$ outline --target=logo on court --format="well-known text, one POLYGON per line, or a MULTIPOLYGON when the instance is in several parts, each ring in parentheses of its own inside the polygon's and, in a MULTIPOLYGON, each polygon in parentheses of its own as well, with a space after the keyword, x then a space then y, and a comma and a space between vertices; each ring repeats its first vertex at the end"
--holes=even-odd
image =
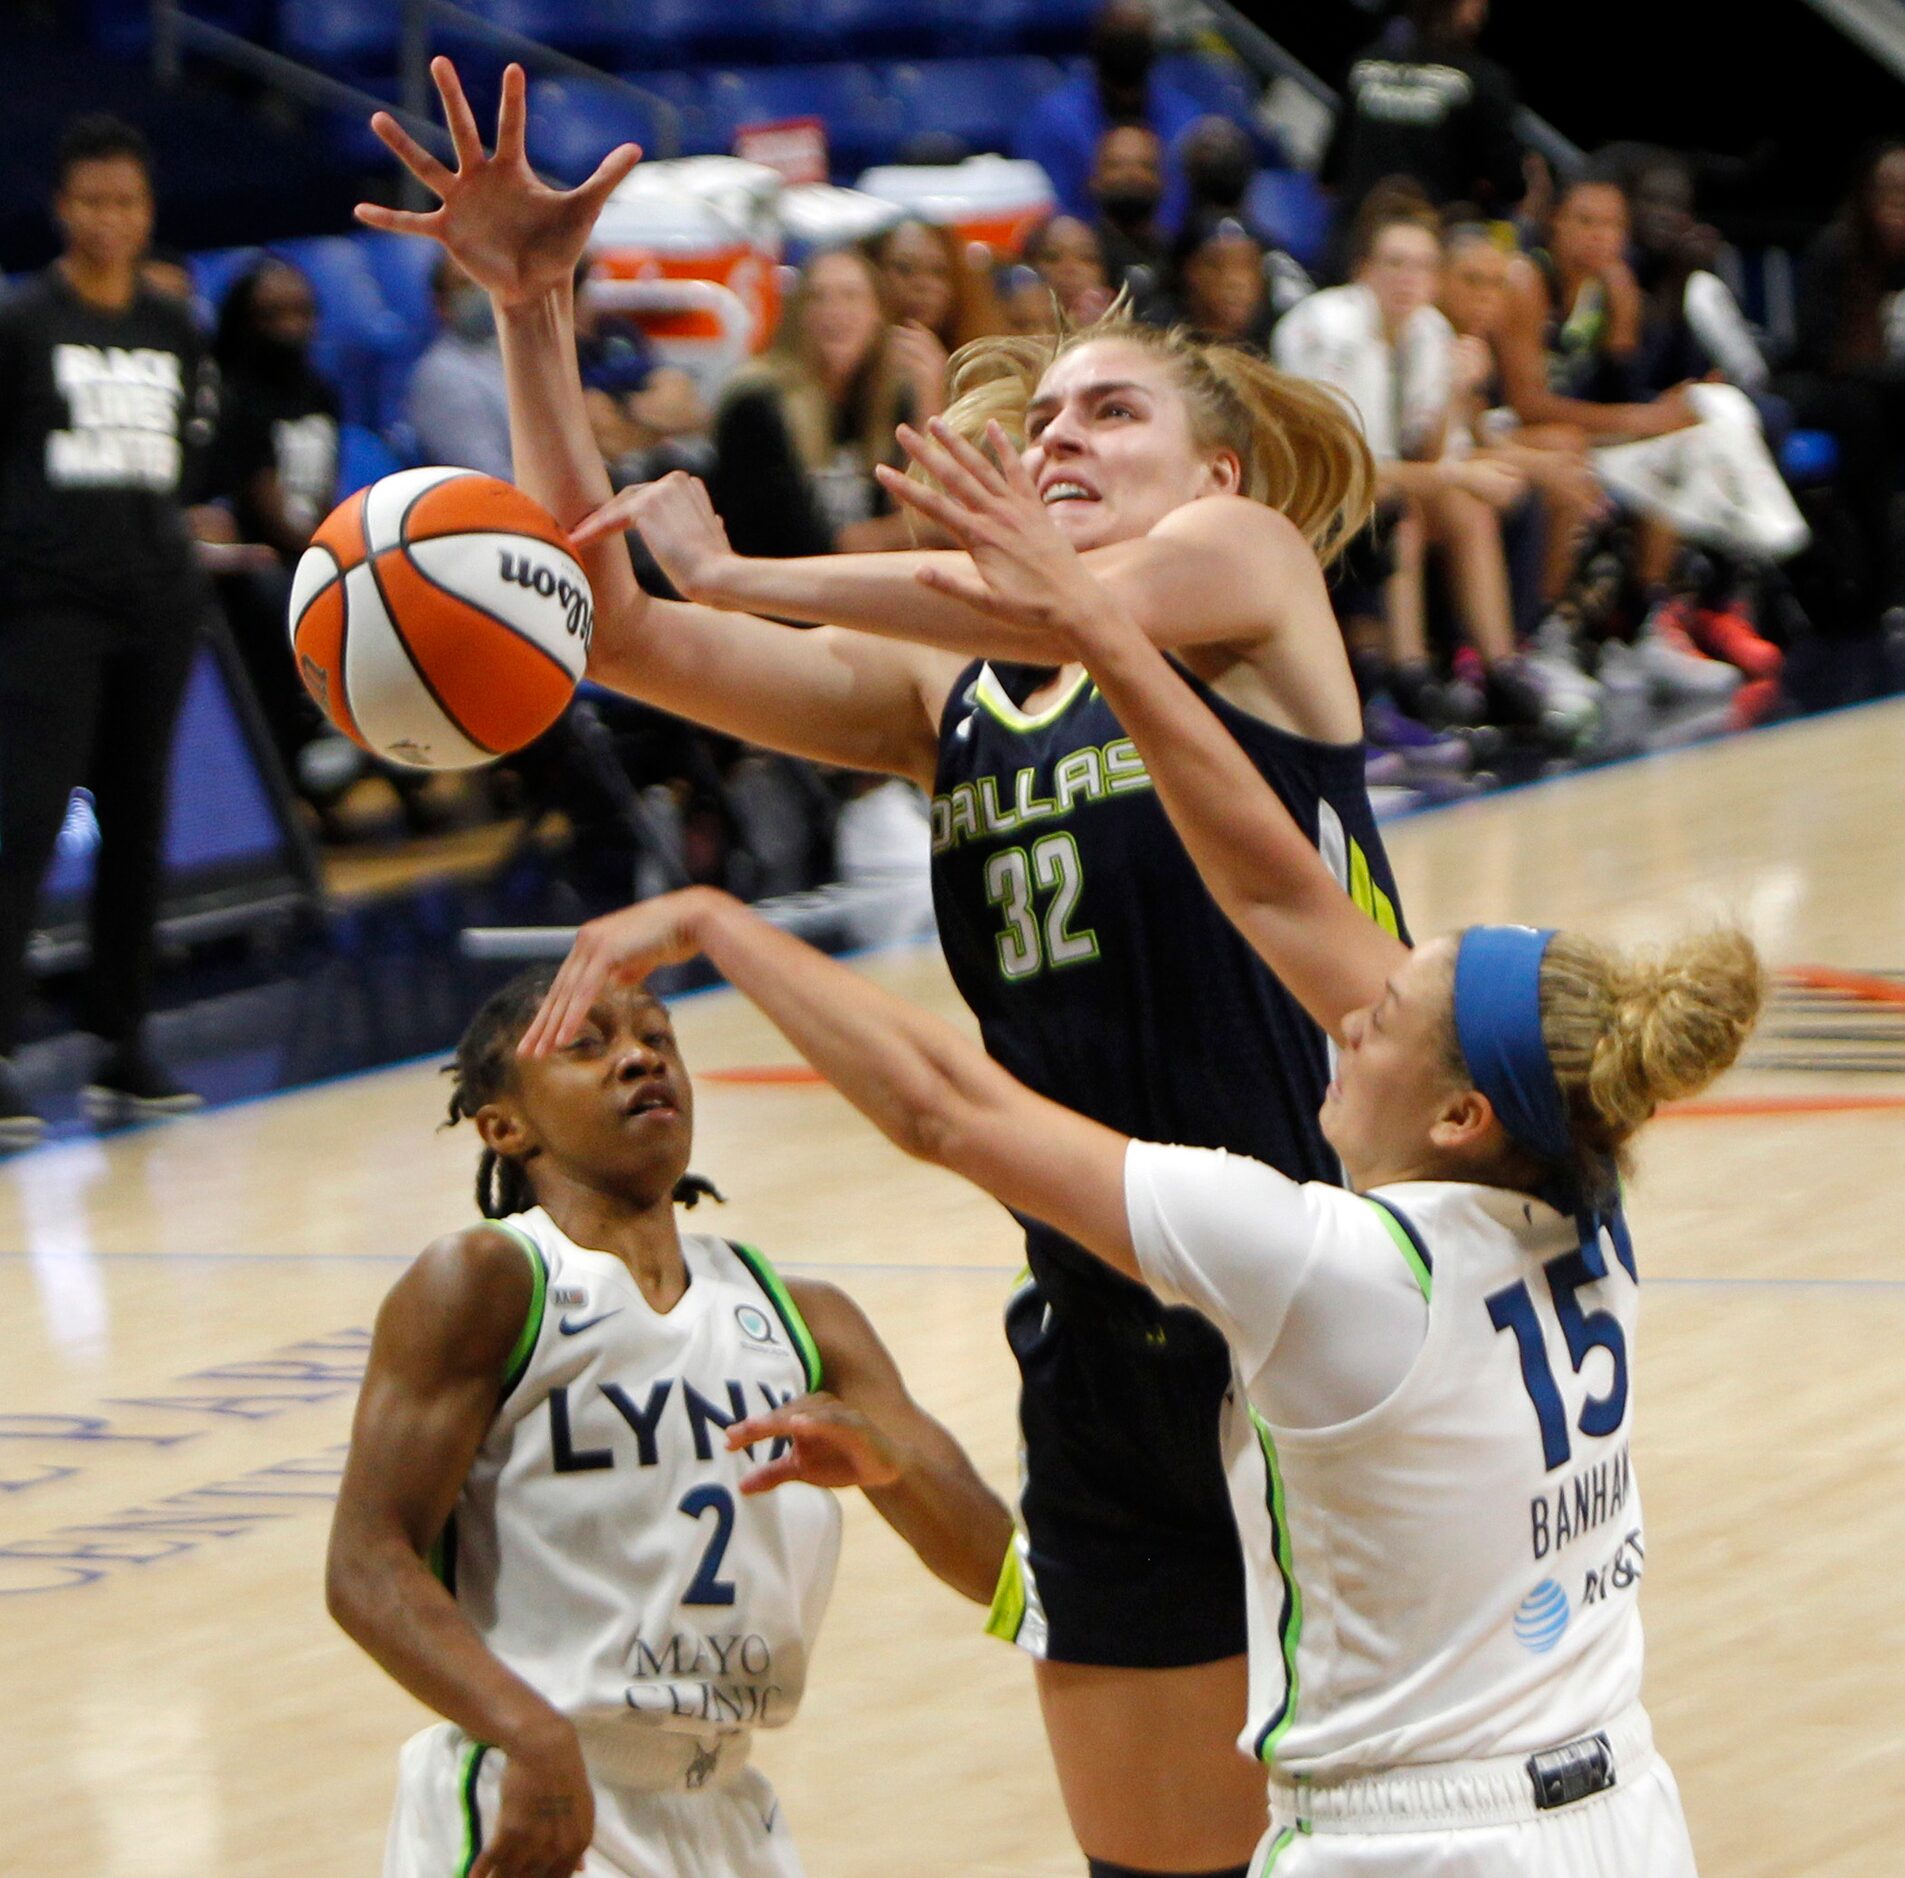
POLYGON ((1523 1646, 1536 1655, 1544 1655, 1554 1648, 1567 1628, 1572 1613, 1567 1594, 1555 1580, 1548 1578, 1541 1581, 1520 1603, 1513 1618, 1514 1633, 1523 1646))
POLYGON ((750 1304, 742 1303, 735 1307, 735 1319, 743 1334, 752 1341, 770 1345, 776 1341, 772 1322, 762 1310, 750 1304))

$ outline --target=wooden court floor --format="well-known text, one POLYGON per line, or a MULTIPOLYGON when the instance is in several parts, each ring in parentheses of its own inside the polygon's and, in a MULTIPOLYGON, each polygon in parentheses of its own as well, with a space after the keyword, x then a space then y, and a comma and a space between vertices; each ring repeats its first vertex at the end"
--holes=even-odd
MULTIPOLYGON (((435 1133, 444 1092, 430 1065, 390 1070, 98 1144, 56 1145, 0 1169, 0 1871, 12 1878, 313 1878, 376 1872, 398 1745, 422 1713, 331 1627, 320 1602, 321 1548, 367 1324, 404 1258, 469 1215, 469 1132, 435 1133)), ((1648 1701, 1685 1795, 1704 1871, 1733 1878, 1897 1872, 1905 1813, 1905 1495, 1905 1268, 1905 1106, 1902 1074, 1747 1069, 1721 1086, 1725 1098, 1855 1097, 1868 1106, 1811 1112, 1709 1110, 1660 1123, 1632 1200, 1646 1293, 1637 1448, 1648 1526, 1648 1701)), ((1486 917, 1576 921, 1626 941, 1729 913, 1746 920, 1775 961, 1870 969, 1905 965, 1905 706, 1894 704, 1461 807, 1391 831, 1406 902, 1419 934, 1486 917)), ((1027 1669, 852 1502, 842 1572, 803 1714, 760 1746, 816 1878, 1039 1878, 1078 1871, 1043 1754, 1027 1669)), ((824 1088, 723 1082, 711 1072, 788 1061, 779 1039, 731 993, 683 1002, 679 1028, 700 1083, 698 1165, 732 1196, 718 1223, 796 1269, 838 1278, 868 1307, 914 1384, 1003 1489, 1013 1472, 1012 1374, 997 1320, 1018 1256, 1006 1216, 950 1178, 908 1164, 824 1088)), ((915 949, 870 961, 866 969, 936 1007, 953 1003, 937 954, 915 949)))

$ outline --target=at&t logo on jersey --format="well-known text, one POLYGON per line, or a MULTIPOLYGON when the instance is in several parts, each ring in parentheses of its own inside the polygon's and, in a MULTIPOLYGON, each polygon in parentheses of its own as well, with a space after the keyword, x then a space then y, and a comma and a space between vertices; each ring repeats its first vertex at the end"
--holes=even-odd
POLYGON ((1567 1629, 1572 1613, 1566 1592, 1553 1578, 1545 1578, 1530 1591, 1517 1608, 1512 1621, 1515 1637, 1532 1653, 1543 1656, 1553 1649, 1567 1629))

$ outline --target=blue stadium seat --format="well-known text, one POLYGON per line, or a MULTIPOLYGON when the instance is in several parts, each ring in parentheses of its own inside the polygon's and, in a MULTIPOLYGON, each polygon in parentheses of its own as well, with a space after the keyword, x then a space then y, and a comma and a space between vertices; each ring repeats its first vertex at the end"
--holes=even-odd
POLYGON ((233 284, 265 257, 265 250, 255 245, 208 251, 187 257, 196 298, 214 318, 233 284))
POLYGON ((669 68, 736 59, 767 58, 784 51, 789 41, 799 39, 800 0, 642 0, 624 7, 619 24, 619 48, 622 61, 669 68))
POLYGON ((891 68, 890 85, 900 104, 906 135, 936 132, 959 138, 974 153, 1006 150, 1023 118, 1038 97, 1058 82, 1054 66, 1042 58, 1018 56, 992 59, 950 59, 891 68))
POLYGON ((404 467, 403 460, 374 429, 361 423, 347 422, 340 427, 338 465, 337 500, 341 501, 373 482, 404 467))
MULTIPOLYGON (((152 7, 148 0, 85 0, 80 12, 90 42, 111 58, 141 59, 149 53, 152 41, 152 7)), ((267 36, 275 9, 274 0, 187 0, 185 9, 192 17, 243 36, 255 38, 267 36)))
POLYGON ((583 80, 547 79, 535 81, 530 87, 528 153, 535 166, 573 184, 587 176, 612 148, 631 140, 652 151, 660 147, 661 139, 654 111, 611 85, 583 80))
POLYGON ((1159 60, 1155 76, 1188 95, 1209 114, 1225 116, 1247 126, 1253 122, 1261 88, 1241 63, 1234 59, 1199 55, 1176 55, 1159 60))
POLYGON ((962 42, 965 9, 958 0, 803 0, 795 34, 821 58, 846 55, 925 58, 962 42))
POLYGON ((1244 205, 1247 218, 1306 268, 1313 270, 1320 263, 1329 237, 1330 201, 1310 174, 1296 170, 1267 169, 1259 171, 1250 186, 1244 205))
POLYGON ((418 351, 416 333, 389 307, 364 249, 353 236, 322 236, 279 243, 273 251, 303 269, 312 282, 320 320, 312 351, 313 364, 339 390, 345 419, 375 426, 386 401, 388 380, 406 370, 418 351))
POLYGON ((384 0, 282 0, 280 11, 280 40, 285 53, 337 76, 352 77, 395 71, 402 29, 402 8, 384 0))
POLYGON ((387 309, 405 326, 419 352, 426 343, 435 323, 432 279, 443 250, 432 240, 365 230, 350 238, 361 252, 387 309))
POLYGON ((631 9, 627 0, 458 0, 462 6, 491 23, 584 59, 612 62, 623 53, 626 36, 626 16, 631 9))
POLYGON ((880 88, 871 69, 852 61, 717 72, 710 76, 707 93, 708 139, 722 150, 731 149, 736 131, 746 125, 807 116, 819 117, 826 124, 831 168, 848 175, 892 156, 902 136, 902 115, 897 99, 880 88))
POLYGON ((1102 0, 962 0, 958 8, 960 37, 974 47, 1075 54, 1085 46, 1091 22, 1102 6, 1102 0))

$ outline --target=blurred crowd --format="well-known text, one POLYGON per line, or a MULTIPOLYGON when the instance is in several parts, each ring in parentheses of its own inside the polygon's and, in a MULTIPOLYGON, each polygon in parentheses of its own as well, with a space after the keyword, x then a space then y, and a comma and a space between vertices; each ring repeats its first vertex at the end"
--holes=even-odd
MULTIPOLYGON (((1565 169, 1520 140, 1513 79, 1477 48, 1488 0, 1414 0, 1351 65, 1317 175, 1331 206, 1326 240, 1288 244, 1253 183, 1282 153, 1266 125, 1210 116, 1157 72, 1153 16, 1138 0, 1109 0, 1093 27, 1091 67, 1045 95, 1015 141, 1050 176, 1057 209, 1004 256, 919 218, 811 255, 789 277, 773 342, 716 387, 668 362, 637 321, 579 293, 580 366, 599 445, 617 488, 683 469, 703 477, 737 551, 762 557, 881 551, 913 541, 872 471, 899 458, 893 429, 947 408, 961 346, 983 334, 1048 332, 1122 312, 1266 351, 1283 369, 1335 387, 1354 407, 1380 471, 1378 512, 1332 572, 1332 591, 1365 699, 1371 783, 1430 793, 1696 735, 1895 687, 1904 640, 1905 142, 1878 146, 1804 257, 1794 335, 1778 347, 1741 312, 1741 259, 1701 216, 1699 169, 1669 150, 1629 145, 1565 169)), ((310 362, 317 308, 310 282, 287 260, 267 259, 228 289, 210 339, 220 411, 194 493, 197 532, 226 543, 218 590, 287 770, 326 835, 343 841, 367 825, 345 810, 372 766, 322 725, 281 651, 291 569, 338 488, 339 400, 310 362)), ((663 831, 663 874, 794 887, 835 872, 836 823, 863 813, 864 784, 804 773, 601 698, 582 738, 571 725, 470 795, 390 772, 378 784, 406 830, 428 830, 460 815, 559 810, 581 829, 663 831)), ((507 401, 488 299, 446 261, 433 279, 437 336, 415 368, 406 405, 419 459, 509 475, 507 401)), ((147 264, 152 286, 182 273, 168 256, 147 264)))

